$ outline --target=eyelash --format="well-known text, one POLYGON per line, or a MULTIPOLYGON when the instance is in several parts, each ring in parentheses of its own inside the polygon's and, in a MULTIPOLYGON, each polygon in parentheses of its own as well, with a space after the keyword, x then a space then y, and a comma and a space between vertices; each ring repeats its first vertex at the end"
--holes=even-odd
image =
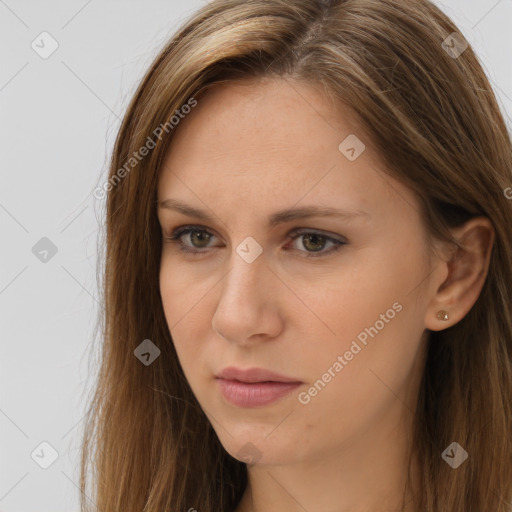
MULTIPOLYGON (((194 256, 205 253, 207 249, 203 250, 195 249, 184 244, 180 239, 183 236, 192 232, 200 232, 215 236, 215 235, 208 230, 198 226, 183 226, 174 230, 170 236, 164 236, 164 239, 168 242, 179 244, 179 250, 194 256)), ((309 258, 316 258, 335 253, 348 243, 314 231, 303 228, 293 231, 290 234, 292 242, 304 235, 308 234, 317 235, 325 240, 336 244, 330 249, 331 250, 313 253, 299 250, 299 252, 306 253, 304 257, 309 258)))

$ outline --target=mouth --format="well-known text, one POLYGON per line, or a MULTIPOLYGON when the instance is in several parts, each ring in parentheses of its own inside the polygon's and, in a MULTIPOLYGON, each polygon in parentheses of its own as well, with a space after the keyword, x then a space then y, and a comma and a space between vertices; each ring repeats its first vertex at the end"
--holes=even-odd
POLYGON ((244 370, 232 367, 228 367, 221 372, 215 377, 223 397, 230 403, 239 407, 259 407, 268 405, 289 394, 295 389, 304 383, 303 382, 265 369, 255 368, 244 370))

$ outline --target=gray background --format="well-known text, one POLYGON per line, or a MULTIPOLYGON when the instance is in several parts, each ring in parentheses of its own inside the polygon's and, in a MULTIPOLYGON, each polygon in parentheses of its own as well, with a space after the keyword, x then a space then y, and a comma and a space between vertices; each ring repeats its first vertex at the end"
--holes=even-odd
MULTIPOLYGON (((120 119, 140 78, 162 45, 182 20, 207 0, 152 0, 148 1, 80 0, 54 1, 0 0, 0 150, 1 160, 0 217, 2 240, 0 275, 1 346, 0 367, 0 512, 47 512, 78 511, 78 459, 85 400, 95 377, 96 365, 89 366, 89 356, 98 307, 98 285, 96 277, 98 227, 101 222, 105 204, 91 195, 95 187, 105 181, 108 160, 120 119), (44 30, 50 33, 60 47, 48 58, 43 60, 30 45, 44 30), (43 262, 33 253, 33 247, 45 236, 57 247, 57 253, 43 262), (48 442, 59 456, 46 470, 39 465, 51 462, 51 449, 39 443, 48 442)), ((495 88, 510 125, 512 110, 512 33, 509 26, 512 19, 512 0, 448 0, 437 3, 453 18, 468 41, 475 47, 495 88)))

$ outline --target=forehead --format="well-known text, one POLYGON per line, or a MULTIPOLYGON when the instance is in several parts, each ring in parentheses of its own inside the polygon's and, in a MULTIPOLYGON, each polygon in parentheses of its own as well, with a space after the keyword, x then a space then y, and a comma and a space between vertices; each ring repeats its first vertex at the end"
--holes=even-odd
MULTIPOLYGON (((198 199, 206 205, 221 206, 227 196, 230 205, 270 212, 276 210, 276 206, 290 206, 300 202, 321 204, 335 201, 337 205, 346 209, 364 209, 370 205, 378 215, 379 204, 394 200, 393 195, 402 184, 395 183, 390 191, 389 185, 391 178, 382 172, 379 160, 354 113, 343 105, 334 103, 319 86, 285 79, 270 79, 226 84, 215 87, 198 99, 198 106, 179 123, 160 171, 158 186, 159 201, 164 200, 170 194, 174 197, 188 198, 199 206, 198 199), (351 161, 340 151, 340 144, 347 139, 351 141, 361 141, 365 148, 357 159, 351 161)), ((400 190, 401 195, 407 195, 408 191, 400 190)))
MULTIPOLYGON (((356 116, 349 108, 336 103, 317 85, 289 79, 267 79, 222 84, 209 90, 198 99, 198 104, 191 113, 182 120, 176 130, 169 153, 169 163, 184 157, 181 153, 194 152, 185 156, 188 162, 196 156, 217 159, 228 154, 235 157, 250 151, 251 160, 258 159, 263 160, 286 153, 318 159, 327 153, 338 152, 338 146, 344 134, 363 131, 356 116)), ((360 133, 360 138, 367 138, 360 133)))

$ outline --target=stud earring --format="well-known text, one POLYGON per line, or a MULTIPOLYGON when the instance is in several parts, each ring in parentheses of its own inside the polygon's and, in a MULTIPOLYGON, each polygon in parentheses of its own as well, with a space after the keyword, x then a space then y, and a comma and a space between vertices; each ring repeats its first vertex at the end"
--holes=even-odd
POLYGON ((444 321, 448 320, 449 318, 448 312, 444 310, 440 310, 437 314, 437 318, 444 321))

